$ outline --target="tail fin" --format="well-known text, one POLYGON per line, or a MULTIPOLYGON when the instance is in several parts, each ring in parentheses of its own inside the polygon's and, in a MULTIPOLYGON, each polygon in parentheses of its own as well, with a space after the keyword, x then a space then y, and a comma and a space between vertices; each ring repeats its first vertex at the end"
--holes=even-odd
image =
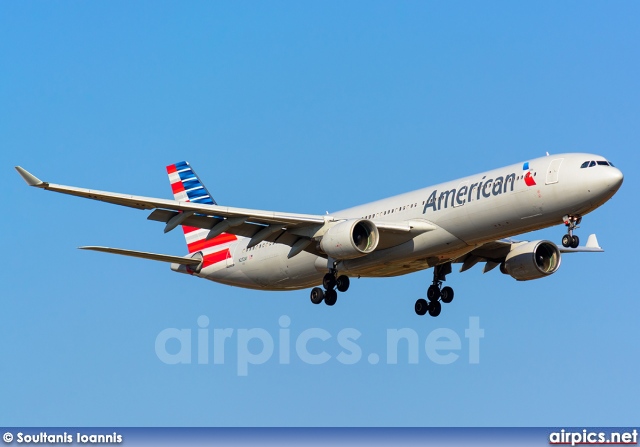
POLYGON ((203 204, 208 204, 217 205, 188 162, 182 161, 166 167, 175 200, 185 202, 195 202, 203 204))
MULTIPOLYGON (((201 204, 218 205, 215 201, 188 162, 182 161, 166 167, 169 179, 175 200, 185 202, 195 202, 201 204)), ((224 233, 210 239, 205 239, 210 230, 182 225, 189 253, 203 252, 203 267, 231 258, 230 245, 238 239, 234 234, 224 233)))

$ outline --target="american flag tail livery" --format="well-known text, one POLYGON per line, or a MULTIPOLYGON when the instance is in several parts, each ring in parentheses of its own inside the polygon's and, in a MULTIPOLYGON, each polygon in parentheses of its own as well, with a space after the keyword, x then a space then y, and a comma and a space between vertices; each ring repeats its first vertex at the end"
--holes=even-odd
MULTIPOLYGON (((193 227, 186 225, 182 225, 189 253, 201 252, 203 257, 202 269, 219 262, 231 259, 230 247, 238 239, 234 234, 223 233, 210 239, 205 239, 210 230, 193 227)), ((166 167, 172 190, 175 200, 183 202, 193 202, 201 204, 218 205, 215 201, 187 161, 182 161, 166 167)))

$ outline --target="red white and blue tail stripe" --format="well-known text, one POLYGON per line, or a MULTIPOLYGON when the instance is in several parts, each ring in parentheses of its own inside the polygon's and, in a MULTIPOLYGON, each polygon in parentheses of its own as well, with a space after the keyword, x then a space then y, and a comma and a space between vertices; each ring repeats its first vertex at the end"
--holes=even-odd
POLYGON ((188 162, 183 161, 167 166, 167 171, 175 199, 184 202, 194 202, 202 204, 209 204, 216 205, 216 203, 190 166, 188 162))
MULTIPOLYGON (((205 238, 210 230, 182 225, 189 253, 202 252, 203 256, 203 268, 231 258, 230 247, 238 239, 234 234, 224 233, 210 239, 205 238)), ((218 205, 215 201, 189 164, 188 162, 182 161, 166 167, 175 200, 183 202, 192 202, 202 204, 218 205)))

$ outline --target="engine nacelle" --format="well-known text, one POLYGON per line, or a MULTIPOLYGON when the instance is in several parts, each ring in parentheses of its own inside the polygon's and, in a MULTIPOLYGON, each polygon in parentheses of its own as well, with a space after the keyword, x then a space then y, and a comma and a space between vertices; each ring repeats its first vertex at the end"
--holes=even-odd
POLYGON ((354 219, 341 222, 332 227, 325 233, 320 242, 320 249, 329 256, 337 260, 351 259, 363 256, 374 251, 378 244, 379 240, 379 233, 374 223, 368 220, 358 219, 354 219))
POLYGON ((505 260, 505 267, 508 274, 518 281, 523 281, 537 279, 550 275, 556 272, 560 266, 561 262, 561 254, 557 246, 553 243, 549 241, 533 241, 513 247, 511 251, 507 256, 505 260))

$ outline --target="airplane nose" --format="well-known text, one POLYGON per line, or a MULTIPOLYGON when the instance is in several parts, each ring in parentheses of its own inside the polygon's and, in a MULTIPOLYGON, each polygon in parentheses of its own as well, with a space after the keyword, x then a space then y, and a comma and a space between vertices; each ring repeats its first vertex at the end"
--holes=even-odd
POLYGON ((624 176, 620 170, 612 167, 606 171, 608 171, 607 176, 607 185, 611 191, 615 192, 619 189, 623 182, 624 176))
POLYGON ((600 204, 609 199, 616 193, 622 184, 624 177, 621 171, 617 168, 609 166, 608 167, 600 166, 592 171, 594 175, 589 183, 589 192, 593 194, 593 199, 600 203, 600 204))

